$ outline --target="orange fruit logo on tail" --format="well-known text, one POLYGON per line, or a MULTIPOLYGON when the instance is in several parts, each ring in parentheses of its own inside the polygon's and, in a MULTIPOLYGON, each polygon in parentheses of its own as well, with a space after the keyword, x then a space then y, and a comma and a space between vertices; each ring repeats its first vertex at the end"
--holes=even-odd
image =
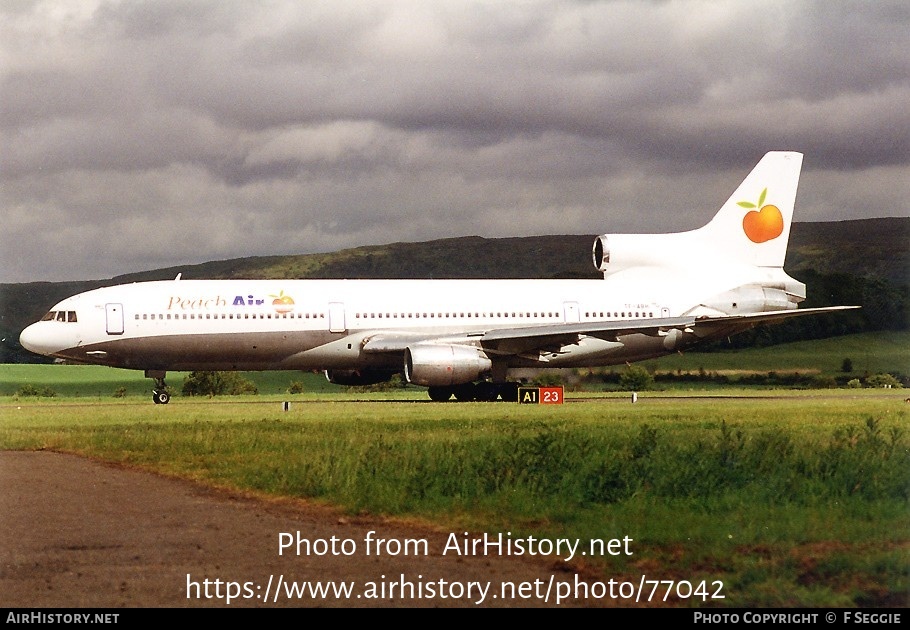
POLYGON ((768 188, 764 188, 760 196, 757 204, 746 201, 740 201, 737 205, 746 208, 758 208, 747 213, 743 219, 743 229, 747 237, 755 243, 762 243, 776 238, 782 234, 784 225, 782 213, 775 205, 763 205, 767 194, 768 188))

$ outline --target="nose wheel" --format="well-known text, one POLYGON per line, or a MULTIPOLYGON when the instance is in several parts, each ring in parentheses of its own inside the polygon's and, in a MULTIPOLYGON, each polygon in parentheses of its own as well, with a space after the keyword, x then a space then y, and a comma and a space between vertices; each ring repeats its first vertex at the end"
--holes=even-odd
POLYGON ((155 370, 146 370, 144 375, 148 378, 153 378, 155 381, 155 386, 152 391, 152 399, 155 404, 166 404, 170 401, 170 397, 165 380, 166 372, 155 370))

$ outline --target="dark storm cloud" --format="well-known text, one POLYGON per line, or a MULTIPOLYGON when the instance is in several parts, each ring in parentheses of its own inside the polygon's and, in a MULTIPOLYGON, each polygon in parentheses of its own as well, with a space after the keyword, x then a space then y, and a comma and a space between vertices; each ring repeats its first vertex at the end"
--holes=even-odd
POLYGON ((409 2, 49 1, 8 3, 0 7, 0 176, 2 180, 4 281, 102 277, 139 269, 237 256, 322 251, 364 244, 466 235, 502 236, 547 233, 690 229, 704 223, 767 149, 793 149, 806 153, 797 220, 907 215, 910 103, 910 10, 901 2, 541 2, 519 3, 409 2))

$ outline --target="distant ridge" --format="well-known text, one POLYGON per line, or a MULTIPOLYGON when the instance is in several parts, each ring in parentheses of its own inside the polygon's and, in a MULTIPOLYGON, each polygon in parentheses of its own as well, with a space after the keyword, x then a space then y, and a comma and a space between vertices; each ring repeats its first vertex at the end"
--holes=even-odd
MULTIPOLYGON (((419 242, 399 242, 382 245, 356 247, 329 253, 248 257, 172 267, 116 276, 104 284, 169 279, 182 272, 184 279, 273 278, 600 278, 591 263, 591 247, 597 234, 491 238, 472 236, 448 238, 419 242)), ((823 273, 838 272, 878 275, 896 281, 909 281, 910 251, 910 216, 828 222, 794 222, 785 267, 791 272, 810 268, 823 273)))

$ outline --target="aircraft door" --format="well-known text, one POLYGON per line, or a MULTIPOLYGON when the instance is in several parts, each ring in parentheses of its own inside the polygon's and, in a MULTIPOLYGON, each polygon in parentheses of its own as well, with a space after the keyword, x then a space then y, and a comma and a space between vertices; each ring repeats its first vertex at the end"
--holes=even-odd
POLYGON ((106 313, 106 330, 109 335, 120 335, 124 333, 124 321, 122 304, 116 303, 109 303, 105 305, 106 313))
POLYGON ((576 323, 580 322, 580 312, 577 302, 564 302, 564 319, 565 323, 576 323))
POLYGON ((346 330, 345 311, 343 303, 331 302, 329 305, 329 332, 345 332, 346 330))

